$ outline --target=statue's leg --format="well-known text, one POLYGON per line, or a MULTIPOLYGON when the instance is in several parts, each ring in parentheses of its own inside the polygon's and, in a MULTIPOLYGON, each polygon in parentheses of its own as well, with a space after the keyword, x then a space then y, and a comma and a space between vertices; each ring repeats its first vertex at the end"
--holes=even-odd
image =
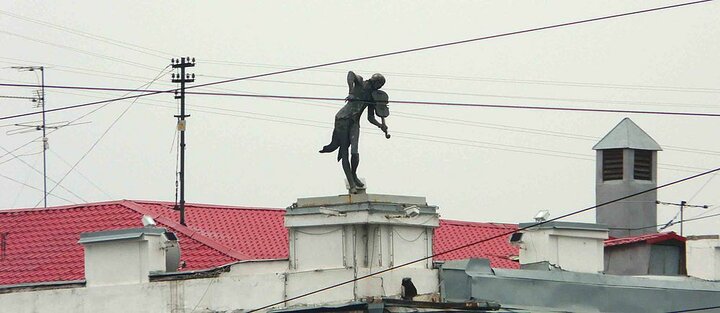
POLYGON ((352 174, 353 179, 356 185, 361 188, 365 186, 360 180, 357 175, 357 170, 359 163, 359 134, 360 136, 359 127, 359 123, 355 123, 351 125, 350 134, 350 142, 352 174))
POLYGON ((347 149, 343 149, 340 153, 341 161, 343 169, 344 172, 347 180, 350 187, 349 192, 353 194, 357 193, 357 190, 355 182, 350 163, 347 149))
POLYGON ((364 185, 358 177, 357 174, 357 170, 359 163, 359 153, 352 153, 351 156, 351 162, 352 172, 353 178, 357 187, 361 188, 365 186, 364 185))

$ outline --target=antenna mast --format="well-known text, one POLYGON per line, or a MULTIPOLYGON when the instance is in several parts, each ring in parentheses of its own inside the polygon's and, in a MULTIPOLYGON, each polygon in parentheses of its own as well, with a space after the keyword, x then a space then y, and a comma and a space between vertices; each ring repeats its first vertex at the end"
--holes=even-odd
POLYGON ((186 225, 185 218, 185 197, 184 193, 185 185, 184 176, 185 172, 184 168, 185 154, 185 135, 186 123, 185 118, 191 116, 185 114, 185 83, 194 82, 195 75, 187 74, 185 71, 186 67, 195 67, 195 58, 185 57, 171 60, 171 66, 176 69, 179 68, 181 73, 172 73, 172 83, 180 83, 180 89, 175 91, 175 99, 180 99, 180 114, 175 116, 178 120, 177 125, 177 129, 180 133, 180 143, 179 147, 180 151, 180 168, 178 173, 180 182, 180 197, 179 201, 180 221, 180 225, 186 225))
MULTIPOLYGON (((32 101, 37 101, 42 111, 42 124, 38 126, 33 126, 37 130, 42 130, 42 142, 43 148, 42 152, 43 156, 43 177, 44 207, 47 208, 47 164, 46 151, 49 147, 48 140, 46 136, 46 121, 45 98, 44 68, 45 66, 19 66, 15 67, 11 67, 22 71, 34 71, 39 70, 41 73, 41 89, 37 97, 32 101)), ((15 125, 18 126, 26 126, 24 125, 15 125)))

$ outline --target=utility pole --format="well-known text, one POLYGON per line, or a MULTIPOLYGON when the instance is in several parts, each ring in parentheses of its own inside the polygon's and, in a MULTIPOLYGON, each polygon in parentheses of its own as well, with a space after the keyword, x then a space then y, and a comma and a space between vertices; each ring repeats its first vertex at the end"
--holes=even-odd
POLYGON ((683 200, 679 203, 671 203, 659 201, 656 201, 657 204, 667 205, 678 206, 680 207, 680 222, 679 220, 680 228, 680 236, 683 236, 684 214, 684 209, 687 207, 700 208, 707 209, 709 205, 693 205, 687 204, 687 202, 683 200))
POLYGON ((180 133, 180 143, 179 147, 180 151, 180 167, 179 171, 180 191, 179 199, 180 223, 182 225, 186 225, 185 218, 185 197, 184 193, 185 185, 184 177, 185 173, 184 165, 185 157, 185 146, 186 148, 185 137, 186 123, 185 118, 190 116, 185 114, 185 84, 187 83, 194 82, 195 75, 186 73, 186 68, 195 66, 195 58, 185 57, 171 60, 171 66, 175 69, 180 69, 180 74, 174 73, 172 75, 172 82, 180 84, 179 94, 176 89, 175 98, 180 100, 180 114, 175 116, 178 120, 177 125, 177 129, 180 133))

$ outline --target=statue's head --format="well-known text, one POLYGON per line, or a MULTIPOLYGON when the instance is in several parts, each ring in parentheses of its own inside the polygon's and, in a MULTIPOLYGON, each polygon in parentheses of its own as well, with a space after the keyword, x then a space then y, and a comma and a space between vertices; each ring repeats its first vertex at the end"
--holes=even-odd
POLYGON ((385 83, 385 79, 383 75, 378 73, 374 73, 376 74, 373 74, 369 81, 372 83, 373 89, 378 89, 382 87, 385 83))

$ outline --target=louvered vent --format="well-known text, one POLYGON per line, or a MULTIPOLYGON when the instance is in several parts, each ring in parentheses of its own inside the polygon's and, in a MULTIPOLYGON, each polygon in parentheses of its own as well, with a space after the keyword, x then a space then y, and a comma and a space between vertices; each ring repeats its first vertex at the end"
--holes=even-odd
POLYGON ((607 150, 603 150, 603 181, 616 180, 623 180, 623 149, 609 149, 607 150))
POLYGON ((651 180, 652 176, 652 151, 648 150, 635 150, 634 173, 634 179, 639 180, 651 180))

